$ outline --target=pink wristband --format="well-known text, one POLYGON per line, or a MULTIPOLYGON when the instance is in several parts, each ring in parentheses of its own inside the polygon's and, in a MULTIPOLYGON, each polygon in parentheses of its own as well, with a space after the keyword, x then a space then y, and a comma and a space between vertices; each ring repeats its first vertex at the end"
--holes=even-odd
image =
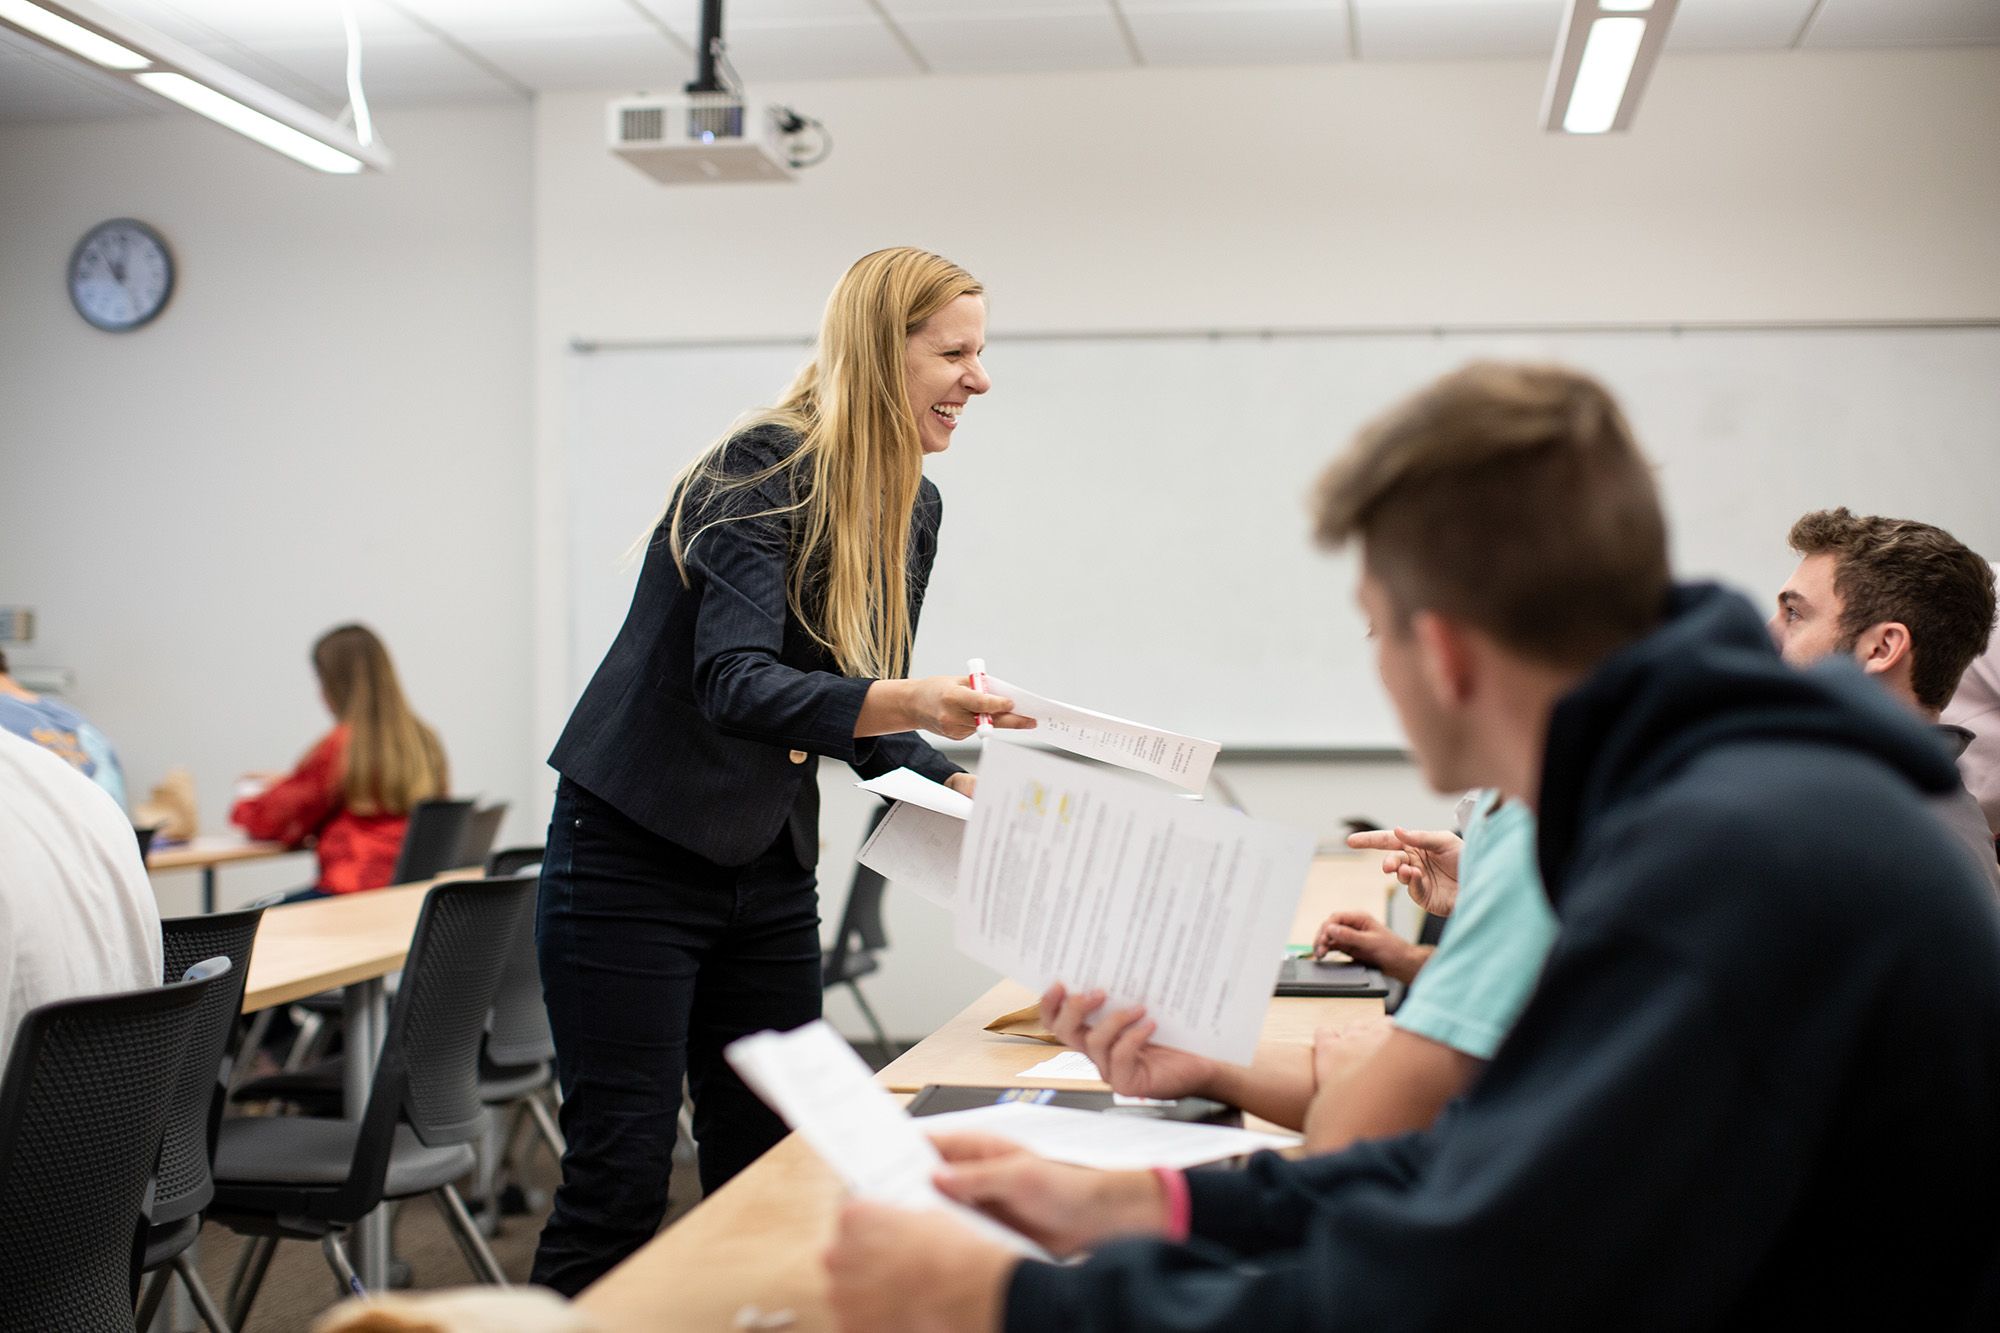
POLYGON ((1153 1167, 1152 1172, 1158 1180, 1163 1193, 1167 1216, 1165 1232, 1166 1239, 1175 1242, 1185 1241, 1189 1236, 1191 1224, 1191 1202, 1189 1188, 1184 1174, 1181 1170, 1167 1167, 1153 1167))

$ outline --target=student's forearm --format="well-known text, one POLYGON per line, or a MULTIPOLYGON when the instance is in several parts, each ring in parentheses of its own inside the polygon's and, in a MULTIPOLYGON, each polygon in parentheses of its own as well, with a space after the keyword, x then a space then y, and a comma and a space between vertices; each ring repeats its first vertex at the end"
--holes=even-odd
POLYGON ((1298 1044, 1267 1043, 1259 1046, 1250 1066, 1221 1064, 1201 1094, 1235 1106, 1256 1117, 1294 1130, 1302 1129, 1313 1092, 1312 1047, 1298 1044))

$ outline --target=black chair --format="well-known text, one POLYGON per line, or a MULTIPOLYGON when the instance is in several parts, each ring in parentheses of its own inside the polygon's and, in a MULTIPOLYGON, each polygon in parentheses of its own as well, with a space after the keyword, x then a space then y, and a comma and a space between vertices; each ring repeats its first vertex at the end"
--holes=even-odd
POLYGON ((169 919, 162 922, 164 974, 169 984, 208 958, 225 957, 231 966, 229 975, 210 988, 203 999, 169 1108, 155 1181, 155 1193, 141 1270, 153 1274, 139 1311, 138 1325, 146 1328, 176 1275, 182 1280, 201 1319, 216 1333, 228 1333, 228 1324, 186 1254, 199 1235, 201 1212, 213 1197, 212 1161, 227 1075, 224 1060, 239 1012, 261 909, 169 919))
POLYGON ((452 868, 485 865, 497 839, 500 827, 509 808, 505 801, 475 809, 467 818, 458 850, 452 868))
POLYGON ((0 1322, 3 1333, 132 1333, 147 1206, 170 1105, 199 1010, 208 993, 230 970, 225 959, 172 986, 43 1004, 22 1018, 0 1086, 0 1322))
POLYGON ((471 800, 434 799, 419 802, 411 808, 404 838, 390 883, 398 885, 431 879, 447 871, 478 862, 479 858, 469 862, 458 859, 475 806, 471 800))
POLYGON ((349 1290, 361 1289, 341 1234, 384 1201, 432 1196, 478 1278, 504 1286, 505 1277, 471 1220, 454 1182, 475 1166, 471 1145, 485 1122, 478 1094, 478 1063, 481 1040, 507 958, 491 941, 512 938, 529 912, 535 880, 524 877, 440 884, 426 898, 391 1011, 367 1106, 358 1120, 304 1117, 246 1117, 223 1121, 216 1154, 216 1195, 208 1219, 254 1239, 239 1291, 232 1292, 230 1316, 241 1327, 280 1239, 317 1239, 338 1280, 349 1290))
MULTIPOLYGON (((880 1022, 857 984, 859 978, 880 970, 879 954, 887 948, 888 941, 882 917, 882 901, 887 882, 882 875, 857 861, 837 936, 831 948, 823 954, 823 990, 842 984, 848 987, 873 1033, 884 1062, 894 1058, 895 1054, 880 1022)), ((863 834, 864 842, 886 814, 886 804, 872 813, 863 834)))
POLYGON ((545 855, 545 847, 537 845, 514 847, 491 853, 486 862, 486 872, 489 877, 507 876, 523 873, 532 867, 538 869, 545 855))
MULTIPOLYGON (((492 1132, 482 1138, 478 1184, 472 1196, 479 1214, 491 1231, 500 1211, 496 1206, 507 1172, 507 1162, 524 1120, 531 1122, 543 1143, 559 1162, 566 1145, 548 1104, 555 1097, 554 1046, 540 980, 532 913, 514 939, 489 1019, 480 1062, 480 1098, 492 1114, 492 1132), (501 1118, 509 1107, 515 1109, 512 1121, 502 1125, 501 1118)), ((488 876, 519 875, 541 861, 543 848, 513 848, 493 855, 487 865, 488 876)))

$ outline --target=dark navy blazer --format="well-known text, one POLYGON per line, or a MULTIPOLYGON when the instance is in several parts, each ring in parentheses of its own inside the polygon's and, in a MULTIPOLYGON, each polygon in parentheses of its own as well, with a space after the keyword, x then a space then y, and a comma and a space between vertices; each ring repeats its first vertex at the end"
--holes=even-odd
MULTIPOLYGON (((726 510, 689 503, 688 586, 674 564, 664 521, 652 537, 625 622, 569 720, 548 762, 558 771, 636 823, 719 865, 744 865, 770 848, 788 821, 799 864, 810 869, 818 860, 816 756, 844 760, 868 778, 904 765, 940 781, 960 769, 911 732, 858 740, 853 733, 870 680, 843 676, 832 654, 816 642, 789 608, 786 588, 793 515, 741 517, 703 526, 726 510)), ((942 506, 938 490, 925 478, 913 514, 907 578, 913 629, 935 555, 942 506)), ((725 455, 730 470, 757 471, 789 451, 790 437, 775 427, 759 427, 734 438, 725 455)), ((726 502, 728 515, 754 515, 791 502, 791 476, 782 471, 726 502)))

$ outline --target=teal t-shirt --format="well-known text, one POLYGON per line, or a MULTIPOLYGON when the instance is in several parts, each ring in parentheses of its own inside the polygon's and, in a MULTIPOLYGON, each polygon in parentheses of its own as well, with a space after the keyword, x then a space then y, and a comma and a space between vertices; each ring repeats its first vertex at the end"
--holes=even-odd
POLYGON ((1399 1027, 1483 1060, 1491 1059, 1531 994, 1558 928, 1541 883, 1536 858, 1536 824, 1533 815, 1517 801, 1497 806, 1490 794, 1479 801, 1465 831, 1459 896, 1436 951, 1420 972, 1394 1018, 1399 1027))

